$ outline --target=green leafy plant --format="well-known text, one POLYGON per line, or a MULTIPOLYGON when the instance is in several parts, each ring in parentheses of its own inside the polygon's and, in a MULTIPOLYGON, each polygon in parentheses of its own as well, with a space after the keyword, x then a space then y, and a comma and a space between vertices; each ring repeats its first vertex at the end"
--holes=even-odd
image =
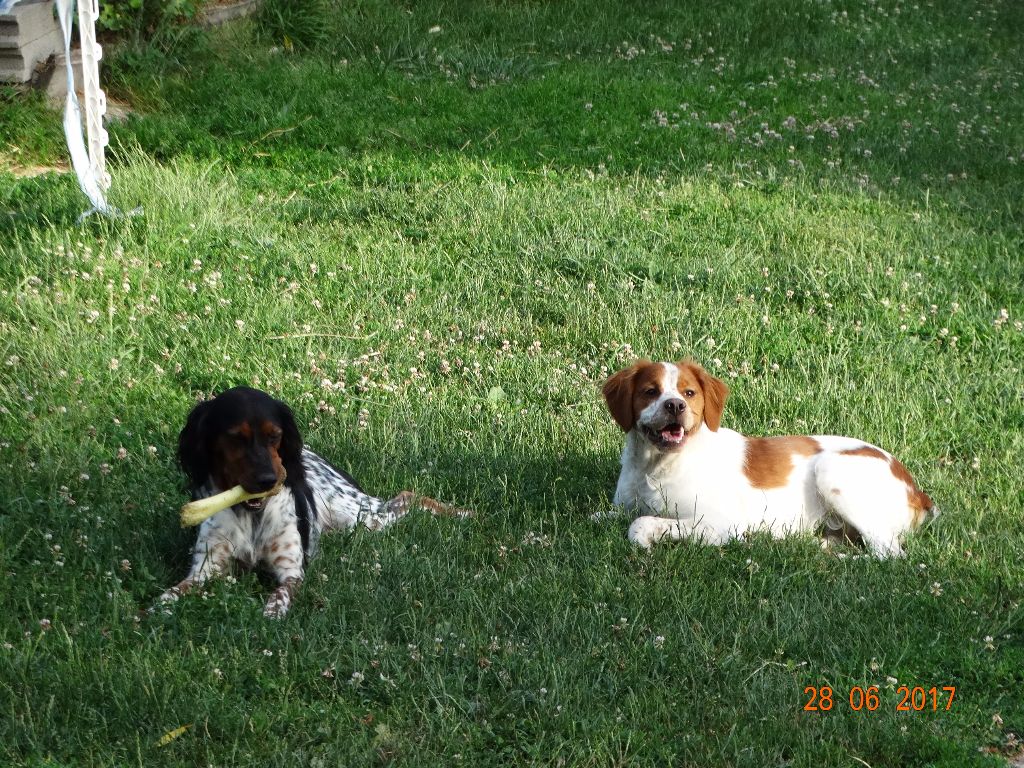
POLYGON ((335 37, 334 28, 339 16, 336 6, 329 0, 265 0, 261 5, 257 18, 257 23, 263 35, 277 45, 281 45, 286 49, 314 50, 327 47, 335 37))
POLYGON ((191 19, 196 13, 199 3, 195 0, 112 0, 105 0, 100 6, 98 25, 101 30, 132 33, 148 36, 162 25, 183 19, 191 19))

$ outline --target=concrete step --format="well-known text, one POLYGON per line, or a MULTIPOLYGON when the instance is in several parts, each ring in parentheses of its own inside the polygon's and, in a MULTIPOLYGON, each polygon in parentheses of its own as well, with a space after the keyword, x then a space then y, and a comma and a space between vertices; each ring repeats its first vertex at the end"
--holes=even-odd
POLYGON ((58 51, 63 49, 63 38, 59 31, 55 31, 49 34, 31 41, 16 49, 8 49, 0 50, 0 81, 26 82, 31 79, 37 66, 45 62, 58 51))
POLYGON ((8 13, 0 15, 0 81, 27 82, 32 76, 37 66, 48 59, 63 47, 63 38, 53 12, 53 3, 46 0, 23 0, 8 13))
POLYGON ((253 14, 258 10, 262 0, 238 0, 234 2, 229 2, 221 4, 211 4, 204 7, 199 13, 200 23, 206 26, 218 26, 232 20, 253 14))
POLYGON ((43 2, 39 3, 27 3, 23 0, 8 13, 0 15, 0 49, 15 47, 20 43, 27 43, 49 34, 55 30, 59 31, 59 25, 54 15, 52 3, 43 2))

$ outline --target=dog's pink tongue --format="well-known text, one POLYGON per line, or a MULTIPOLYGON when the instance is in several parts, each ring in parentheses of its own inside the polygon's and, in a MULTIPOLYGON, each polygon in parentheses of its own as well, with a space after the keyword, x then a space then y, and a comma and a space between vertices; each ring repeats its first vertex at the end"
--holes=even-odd
POLYGON ((683 438, 683 431, 681 426, 670 426, 663 429, 660 434, 665 441, 675 443, 680 442, 683 438))

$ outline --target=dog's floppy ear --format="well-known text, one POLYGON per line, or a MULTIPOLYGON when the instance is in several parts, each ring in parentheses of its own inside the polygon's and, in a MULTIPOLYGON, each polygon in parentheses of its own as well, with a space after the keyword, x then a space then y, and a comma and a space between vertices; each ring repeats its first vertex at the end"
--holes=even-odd
POLYGON ((721 380, 708 373, 703 367, 692 361, 686 361, 684 365, 689 365, 694 371, 703 390, 704 402, 703 420, 712 432, 719 430, 722 415, 729 390, 727 385, 721 380))
POLYGON ((633 399, 635 379, 639 370, 651 362, 647 360, 639 360, 630 367, 616 373, 607 379, 602 390, 607 406, 615 422, 621 427, 624 432, 629 432, 635 424, 636 420, 633 405, 633 399))
POLYGON ((209 474, 208 423, 213 401, 206 401, 195 406, 189 414, 184 427, 179 434, 178 447, 178 461, 194 487, 202 486, 209 474))
POLYGON ((277 422, 282 430, 282 435, 278 453, 290 476, 297 468, 301 467, 303 444, 303 440, 292 412, 288 405, 281 401, 275 401, 277 410, 277 422))

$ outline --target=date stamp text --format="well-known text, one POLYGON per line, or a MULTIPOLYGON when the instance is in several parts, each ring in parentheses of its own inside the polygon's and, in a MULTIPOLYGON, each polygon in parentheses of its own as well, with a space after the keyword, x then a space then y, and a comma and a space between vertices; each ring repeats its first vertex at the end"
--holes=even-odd
POLYGON ((900 685, 895 691, 895 696, 888 700, 889 691, 880 691, 879 686, 852 686, 846 696, 829 686, 805 686, 803 694, 807 697, 803 707, 803 711, 828 712, 837 707, 846 707, 857 712, 874 712, 885 706, 893 706, 896 712, 930 712, 951 711, 956 693, 956 686, 933 686, 929 687, 900 685))

